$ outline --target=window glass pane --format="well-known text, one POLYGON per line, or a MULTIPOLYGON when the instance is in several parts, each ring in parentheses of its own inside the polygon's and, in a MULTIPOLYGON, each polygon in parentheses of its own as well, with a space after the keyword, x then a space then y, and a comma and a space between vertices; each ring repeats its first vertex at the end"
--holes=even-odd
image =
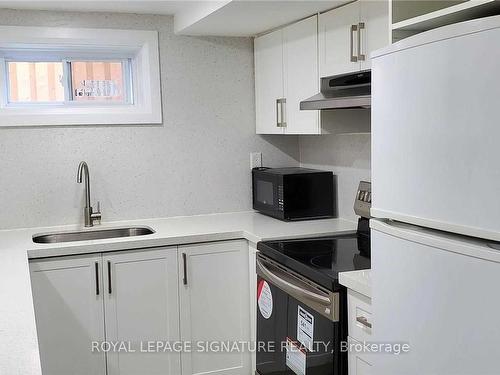
POLYGON ((73 100, 78 101, 99 101, 124 102, 126 97, 123 77, 124 75, 124 63, 120 61, 71 61, 72 89, 73 100))
POLYGON ((8 101, 12 103, 29 102, 64 102, 64 88, 62 83, 63 71, 63 66, 61 62, 13 62, 8 62, 9 94, 8 101))

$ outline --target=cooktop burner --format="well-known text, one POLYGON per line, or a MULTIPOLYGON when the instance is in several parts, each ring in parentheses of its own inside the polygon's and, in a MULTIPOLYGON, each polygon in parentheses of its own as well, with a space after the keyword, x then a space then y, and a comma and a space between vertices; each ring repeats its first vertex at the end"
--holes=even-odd
POLYGON ((370 268, 370 262, 369 245, 366 249, 366 239, 362 234, 354 233, 352 234, 320 238, 258 242, 258 248, 263 254, 319 284, 331 290, 339 289, 338 278, 338 273, 340 272, 364 269, 370 268))

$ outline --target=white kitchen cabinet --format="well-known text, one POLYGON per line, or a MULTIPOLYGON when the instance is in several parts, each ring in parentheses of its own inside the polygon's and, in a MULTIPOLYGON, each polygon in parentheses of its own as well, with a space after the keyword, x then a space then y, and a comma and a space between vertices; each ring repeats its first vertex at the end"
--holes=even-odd
POLYGON ((284 111, 286 123, 285 134, 320 134, 319 111, 300 111, 300 101, 319 93, 318 48, 318 40, 317 27, 318 17, 314 16, 293 24, 284 29, 284 89, 286 102, 284 111))
POLYGON ((30 261, 33 293, 43 372, 52 375, 103 375, 212 374, 249 375, 251 370, 251 354, 248 350, 232 352, 207 352, 206 344, 222 342, 249 342, 252 336, 250 283, 255 274, 249 272, 249 248, 246 240, 234 240, 185 246, 114 252, 85 256, 71 256, 30 261), (148 353, 148 342, 158 341, 174 343, 182 340, 191 344, 191 351, 159 353, 148 353), (123 342, 135 351, 113 351, 92 353, 92 341, 123 342))
POLYGON ((238 351, 234 352, 205 350, 204 345, 214 342, 248 342, 250 338, 250 325, 248 249, 248 243, 244 240, 229 241, 179 246, 180 309, 181 339, 192 343, 194 350, 182 353, 182 375, 202 374, 221 375, 249 375, 251 370, 249 351, 238 351))
POLYGON ((88 256, 71 256, 50 260, 37 260, 30 263, 34 303, 43 373, 53 375, 81 374, 86 375, 152 375, 167 373, 172 375, 181 374, 180 353, 144 353, 140 351, 141 340, 145 345, 148 341, 179 341, 179 327, 177 257, 177 247, 138 251, 126 251, 88 256), (105 342, 129 342, 136 352, 114 351, 92 353, 92 341, 105 342))
POLYGON ((299 102, 318 93, 319 89, 317 16, 313 16, 255 39, 254 49, 255 55, 256 123, 257 134, 320 134, 320 128, 318 111, 301 111, 299 102))
MULTIPOLYGON (((348 375, 372 375, 372 369, 373 365, 370 363, 369 355, 361 353, 358 353, 354 351, 350 351, 348 354, 348 375)), ((362 343, 349 337, 348 342, 353 346, 357 346, 362 347, 362 343)))
POLYGON ((348 353, 348 371, 349 375, 368 375, 372 373, 372 360, 369 356, 374 354, 365 353, 361 351, 356 351, 355 347, 362 348, 364 342, 372 342, 372 312, 371 298, 351 289, 348 289, 348 341, 350 349, 348 353))
POLYGON ((105 341, 102 270, 101 255, 85 256, 45 259, 30 263, 31 279, 42 370, 43 374, 56 375, 106 375, 105 353, 92 353, 92 341, 105 341))
POLYGON ((372 336, 372 325, 371 302, 370 298, 348 288, 348 328, 349 336, 359 341, 370 341, 372 336))
POLYGON ((380 1, 360 1, 360 22, 364 23, 364 27, 359 30, 361 37, 360 46, 361 44, 361 52, 365 57, 361 62, 361 70, 371 69, 371 63, 370 54, 374 51, 386 46, 391 43, 389 12, 389 2, 384 0, 380 1))
MULTIPOLYGON (((171 247, 155 250, 133 251, 126 251, 103 254, 105 288, 104 293, 106 329, 106 337, 108 341, 119 342, 144 343, 144 349, 151 350, 146 347, 148 341, 176 342, 180 339, 179 324, 178 294, 177 247, 171 247)), ((107 375, 151 375, 162 374, 181 375, 180 353, 174 352, 137 352, 108 352, 107 357, 107 375)))
POLYGON ((254 39, 255 75, 256 115, 256 130, 257 134, 283 134, 284 129, 280 124, 280 117, 279 105, 278 101, 284 98, 284 91, 283 50, 283 30, 278 30, 254 39))
POLYGON ((352 72, 360 70, 360 66, 357 56, 358 52, 357 47, 356 30, 352 30, 355 26, 357 30, 359 19, 359 2, 355 2, 332 10, 319 15, 319 58, 320 74, 322 77, 352 72))
POLYGON ((321 77, 355 72, 360 70, 371 69, 370 52, 390 44, 389 21, 389 6, 388 1, 365 1, 361 0, 343 6, 322 14, 319 17, 319 59, 320 73, 321 77))

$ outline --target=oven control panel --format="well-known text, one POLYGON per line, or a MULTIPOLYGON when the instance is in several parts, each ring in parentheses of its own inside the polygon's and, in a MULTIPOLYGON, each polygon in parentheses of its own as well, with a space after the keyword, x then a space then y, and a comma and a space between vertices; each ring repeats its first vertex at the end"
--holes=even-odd
POLYGON ((362 217, 366 218, 370 218, 370 211, 372 198, 371 189, 371 182, 361 181, 358 188, 354 204, 354 210, 356 214, 362 217))

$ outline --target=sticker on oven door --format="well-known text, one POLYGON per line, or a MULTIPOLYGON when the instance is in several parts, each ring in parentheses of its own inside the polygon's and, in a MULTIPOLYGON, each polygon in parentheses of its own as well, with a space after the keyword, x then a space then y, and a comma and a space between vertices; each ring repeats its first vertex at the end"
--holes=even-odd
POLYGON ((268 283, 264 280, 260 280, 257 293, 258 303, 259 310, 261 314, 265 319, 269 319, 271 317, 273 309, 273 299, 270 287, 268 283))
POLYGON ((297 324, 297 340, 305 347, 310 351, 313 351, 313 344, 314 338, 313 340, 314 324, 314 316, 308 312, 299 305, 298 307, 297 324))
POLYGON ((292 341, 287 336, 286 347, 286 366, 292 370, 295 374, 300 375, 306 375, 306 355, 305 350, 300 348, 297 344, 292 341))

